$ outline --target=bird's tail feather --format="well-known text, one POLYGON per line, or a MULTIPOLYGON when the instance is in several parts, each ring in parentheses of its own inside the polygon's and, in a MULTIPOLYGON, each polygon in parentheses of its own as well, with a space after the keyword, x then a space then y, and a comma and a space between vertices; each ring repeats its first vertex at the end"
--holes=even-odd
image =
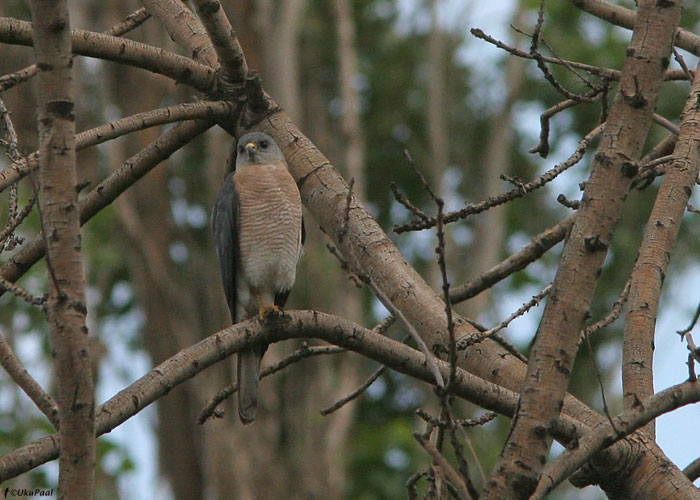
POLYGON ((257 411, 259 394, 259 371, 262 355, 258 349, 248 349, 238 353, 238 366, 237 370, 238 380, 238 388, 239 416, 242 423, 246 425, 252 423, 255 419, 257 411))

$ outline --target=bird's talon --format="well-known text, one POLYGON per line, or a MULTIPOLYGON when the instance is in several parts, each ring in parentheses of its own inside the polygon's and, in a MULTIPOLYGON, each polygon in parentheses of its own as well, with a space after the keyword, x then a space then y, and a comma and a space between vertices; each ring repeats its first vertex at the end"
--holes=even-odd
POLYGON ((262 320, 269 316, 276 316, 283 313, 281 309, 276 305, 269 306, 261 306, 259 309, 259 318, 262 320))

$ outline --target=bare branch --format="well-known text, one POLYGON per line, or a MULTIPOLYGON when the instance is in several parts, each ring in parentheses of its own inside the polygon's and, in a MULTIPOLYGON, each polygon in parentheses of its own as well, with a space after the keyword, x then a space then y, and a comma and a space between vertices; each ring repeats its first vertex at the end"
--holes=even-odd
POLYGON ((541 481, 531 499, 542 499, 559 484, 572 474, 597 452, 635 431, 659 416, 682 406, 700 401, 700 383, 688 381, 669 388, 642 401, 634 407, 626 409, 623 413, 613 418, 613 423, 602 423, 597 425, 579 439, 577 447, 565 450, 560 456, 546 466, 543 472, 541 481))
POLYGON ((458 474, 430 440, 422 434, 414 433, 415 438, 427 452, 433 462, 434 465, 437 466, 445 473, 446 477, 453 485, 457 490, 461 499, 469 500, 471 499, 476 500, 469 493, 463 478, 458 474))
POLYGON ((40 164, 41 195, 39 199, 40 213, 50 279, 46 312, 57 385, 59 436, 62 450, 59 463, 59 488, 62 497, 78 500, 92 500, 96 446, 94 435, 94 385, 87 339, 85 281, 82 259, 79 214, 77 210, 74 101, 71 75, 73 63, 69 15, 66 0, 31 0, 30 5, 33 21, 34 50, 38 72, 38 121, 41 157, 40 164))
MULTIPOLYGON (((207 94, 213 89, 215 76, 214 70, 183 56, 172 53, 160 48, 151 46, 125 38, 121 38, 79 29, 71 31, 71 41, 74 54, 107 60, 133 66, 166 76, 177 82, 187 84, 198 90, 207 94)), ((32 33, 31 23, 10 18, 0 17, 0 42, 5 43, 32 46, 32 33)))
MULTIPOLYGON (((657 310, 670 254, 678 234, 679 228, 694 184, 700 172, 700 152, 697 148, 697 139, 700 135, 700 112, 696 106, 700 93, 700 77, 696 68, 696 76, 682 114, 679 137, 668 168, 662 182, 648 221, 631 278, 628 308, 623 334, 623 388, 625 408, 635 406, 637 401, 653 394, 653 375, 652 371, 654 338, 657 310)), ((644 428, 653 439, 654 428, 653 422, 644 428)))
MULTIPOLYGON (((301 348, 272 365, 267 366, 260 371, 260 379, 265 378, 282 370, 302 360, 320 355, 334 354, 346 352, 346 349, 334 346, 309 346, 304 342, 301 348)), ((197 424, 202 425, 212 417, 221 417, 222 415, 218 413, 216 409, 219 404, 238 391, 238 383, 228 386, 217 393, 205 406, 200 413, 197 419, 197 424)))
MULTIPOLYGON (((98 185, 78 204, 80 212, 80 223, 84 224, 152 169, 173 153, 185 145, 194 137, 208 129, 213 122, 205 120, 197 120, 180 123, 166 132, 148 146, 125 162, 119 169, 98 185)), ((8 261, 0 267, 0 277, 14 283, 39 260, 45 255, 44 235, 40 234, 26 244, 8 261)))
POLYGON ((484 500, 527 496, 535 490, 551 443, 547 430, 548 422, 560 414, 578 346, 578 339, 588 313, 599 272, 605 258, 615 224, 619 218, 626 196, 637 170, 634 162, 638 160, 649 130, 660 91, 665 63, 670 55, 674 33, 680 19, 681 2, 662 6, 651 0, 640 0, 637 20, 617 92, 586 183, 583 200, 570 235, 565 244, 560 263, 530 354, 527 373, 521 394, 518 415, 482 496, 484 500))
MULTIPOLYGON (((567 160, 559 164, 535 179, 521 186, 506 193, 490 197, 486 200, 468 204, 465 208, 447 213, 443 219, 445 223, 451 223, 482 212, 491 208, 521 197, 530 192, 542 187, 579 162, 585 153, 591 141, 602 132, 604 123, 590 132, 580 141, 576 150, 567 160)), ((425 220, 416 220, 410 223, 393 227, 397 233, 427 229, 436 225, 438 221, 433 216, 425 220)))
POLYGON ((587 327, 581 332, 581 336, 579 342, 582 342, 601 329, 606 327, 618 319, 623 307, 627 300, 629 295, 631 281, 629 278, 619 296, 613 304, 610 313, 598 321, 587 327))
MULTIPOLYGON (((232 113, 231 104, 225 101, 199 101, 190 103, 185 103, 138 113, 88 130, 76 135, 76 152, 108 141, 124 135, 159 125, 200 118, 223 118, 230 117, 232 113)), ((0 192, 18 181, 39 166, 39 152, 34 152, 5 170, 0 171, 0 192)))
POLYGON ((4 335, 0 334, 0 363, 7 372, 17 384, 34 403, 57 430, 59 426, 58 415, 58 409, 53 399, 51 398, 28 372, 16 357, 11 348, 4 335))
MULTIPOLYGON (((256 342, 270 343, 291 338, 318 338, 353 351, 385 364, 391 368, 430 383, 435 383, 434 373, 426 366, 424 355, 419 351, 341 318, 315 311, 287 311, 283 317, 264 322, 253 320, 242 322, 212 335, 172 356, 102 405, 96 412, 96 435, 107 433, 175 387, 215 363, 256 342)), ((517 403, 517 394, 479 378, 459 368, 455 376, 454 394, 485 408, 508 415, 514 413, 517 403)), ((48 436, 0 457, 0 481, 5 481, 57 457, 59 452, 57 436, 48 436)), ((555 433, 563 439, 567 439, 586 428, 565 417, 555 425, 555 433)), ((449 374, 450 367, 445 361, 436 360, 443 377, 449 374)))
POLYGON ((248 66, 244 54, 221 4, 218 0, 193 0, 205 28, 209 34, 213 45, 218 57, 218 61, 221 66, 221 77, 225 83, 232 84, 243 82, 248 73, 248 66))
POLYGON ((458 340, 457 345, 458 349, 463 350, 470 346, 483 341, 485 339, 490 337, 506 327, 515 319, 521 316, 527 312, 533 307, 537 306, 551 291, 552 285, 550 284, 539 293, 537 295, 533 296, 531 300, 524 304, 503 321, 494 327, 479 333, 462 338, 458 340))
MULTIPOLYGON (((129 15, 121 22, 104 32, 107 35, 118 37, 138 27, 150 17, 143 7, 129 15)), ((0 93, 4 92, 15 86, 32 78, 37 74, 37 69, 35 63, 29 66, 15 72, 0 77, 0 93)))

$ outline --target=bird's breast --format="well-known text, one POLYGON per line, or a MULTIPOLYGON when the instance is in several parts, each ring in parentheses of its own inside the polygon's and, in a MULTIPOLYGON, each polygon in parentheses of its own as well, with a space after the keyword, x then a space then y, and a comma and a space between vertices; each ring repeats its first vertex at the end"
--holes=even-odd
POLYGON ((236 172, 235 181, 239 197, 240 270, 249 284, 257 289, 274 293, 291 289, 295 279, 297 264, 301 248, 300 240, 302 211, 300 196, 295 182, 285 167, 281 165, 257 165, 252 169, 246 168, 236 172))

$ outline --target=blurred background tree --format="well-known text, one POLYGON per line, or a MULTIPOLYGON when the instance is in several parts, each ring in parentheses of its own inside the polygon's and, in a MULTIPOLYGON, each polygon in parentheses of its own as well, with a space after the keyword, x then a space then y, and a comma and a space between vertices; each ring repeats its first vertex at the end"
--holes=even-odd
MULTIPOLYGON (((389 184, 393 182, 430 214, 432 205, 406 157, 406 150, 452 210, 511 188, 499 175, 529 180, 570 155, 579 139, 600 122, 601 102, 576 106, 552 119, 548 159, 527 152, 539 141, 539 114, 563 99, 542 77, 534 62, 515 58, 468 34, 475 26, 514 46, 528 48, 539 2, 431 0, 222 0, 252 67, 258 69, 266 89, 347 178, 356 178, 355 192, 387 231, 411 217, 393 198, 389 184)), ((96 498, 166 498, 194 500, 208 498, 320 498, 383 499, 406 498, 405 481, 429 461, 411 435, 421 427, 414 409, 437 407, 431 389, 413 379, 387 371, 358 399, 324 418, 318 412, 355 389, 376 366, 354 354, 306 360, 263 382, 261 411, 254 429, 242 429, 227 407, 227 416, 199 426, 194 422, 205 401, 232 379, 232 367, 223 363, 175 389, 151 410, 99 441, 96 498)), ((220 129, 213 129, 159 167, 84 228, 90 319, 99 403, 161 361, 228 324, 209 228, 210 208, 223 177, 231 138, 220 129)), ((559 193, 576 200, 589 162, 584 162, 540 192, 450 226, 448 250, 449 277, 455 286, 485 271, 570 211, 553 201, 559 193)), ((191 90, 129 67, 78 56, 76 70, 78 131, 122 116, 191 99, 191 90)), ((307 216, 307 246, 289 308, 310 308, 335 313, 371 327, 388 313, 366 290, 357 291, 326 246, 328 239, 307 216)), ((584 14, 565 2, 548 3, 542 35, 560 57, 609 68, 621 68, 630 33, 584 14)), ((656 189, 654 185, 631 194, 596 292, 593 318, 603 317, 628 278, 656 189)), ((548 284, 555 272, 558 250, 457 308, 460 312, 487 325, 495 324, 548 284)), ((0 325, 31 372, 48 387, 51 378, 43 316, 7 293, 0 300, 0 325)), ((8 378, 0 377, 0 452, 6 452, 50 429, 8 378)), ((157 127, 79 153, 79 174, 93 185, 160 134, 157 127)), ((72 26, 104 31, 141 6, 137 0, 112 2, 86 0, 71 3, 72 26)), ((619 411, 620 328, 613 325, 592 340, 613 412, 619 411)), ((16 86, 2 96, 18 129, 22 154, 37 149, 32 84, 16 86)), ((432 231, 394 236, 403 253, 435 286, 439 286, 432 231)), ((504 440, 510 421, 500 418, 469 434, 480 468, 489 473, 504 440)), ((682 275, 698 275, 698 223, 683 225, 668 283, 682 275)), ((569 390, 591 406, 601 408, 599 387, 592 383, 590 354, 582 348, 569 390)), ((666 86, 658 107, 659 114, 677 118, 687 94, 687 81, 666 86)), ((153 19, 126 36, 175 51, 179 50, 153 19)), ((0 73, 9 73, 32 62, 31 48, 4 45, 0 73)), ((526 353, 540 313, 535 311, 509 328, 514 343, 526 353)), ((36 487, 55 483, 56 464, 48 464, 13 482, 36 487)), ((605 498, 599 490, 563 487, 552 498, 605 498)), ((23 281, 30 291, 43 294, 44 264, 35 266, 23 281)), ((0 14, 29 20, 25 2, 9 0, 0 5, 0 14)), ((300 341, 272 345, 264 361, 271 364, 301 345, 300 341)), ((562 68, 553 68, 558 79, 573 92, 585 92, 582 81, 562 68)), ((681 25, 696 28, 700 8, 688 2, 681 25)), ((478 416, 479 409, 460 401, 458 415, 478 416)), ((677 328, 685 327, 690 311, 675 309, 677 328)), ((39 222, 34 214, 23 231, 36 231, 39 222)), ((26 184, 19 191, 23 203, 32 194, 26 184)), ((660 127, 653 131, 650 144, 666 134, 660 127)))

